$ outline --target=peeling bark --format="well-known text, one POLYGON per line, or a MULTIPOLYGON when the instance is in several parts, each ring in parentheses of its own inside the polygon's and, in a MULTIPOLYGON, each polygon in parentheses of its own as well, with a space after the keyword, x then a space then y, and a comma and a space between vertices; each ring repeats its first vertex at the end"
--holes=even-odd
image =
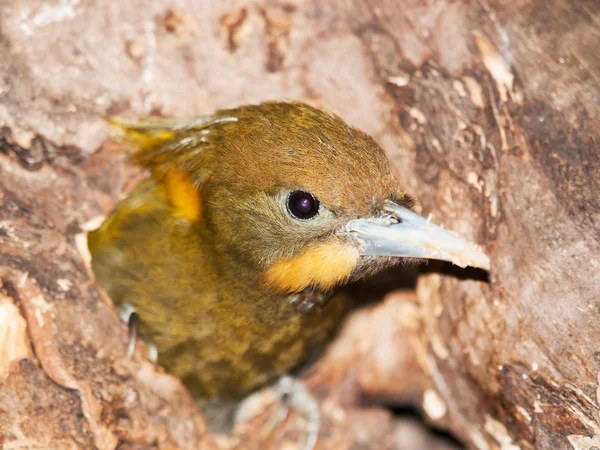
POLYGON ((430 263, 419 277, 415 295, 399 294, 355 316, 306 381, 321 400, 324 421, 319 448, 449 448, 378 408, 357 406, 368 401, 409 402, 422 409, 432 424, 446 428, 472 449, 600 449, 599 372, 600 212, 600 4, 593 0, 397 1, 315 1, 147 2, 3 0, 0 4, 0 437, 2 448, 278 448, 301 440, 301 428, 291 417, 270 437, 260 433, 273 411, 268 389, 256 395, 265 402, 260 414, 238 425, 232 437, 211 437, 182 384, 149 363, 139 351, 132 360, 126 359, 127 331, 86 266, 85 230, 103 218, 141 176, 109 138, 101 114, 186 116, 268 99, 296 98, 330 109, 378 139, 393 162, 403 186, 419 199, 421 212, 484 245, 493 262, 490 275, 430 263))

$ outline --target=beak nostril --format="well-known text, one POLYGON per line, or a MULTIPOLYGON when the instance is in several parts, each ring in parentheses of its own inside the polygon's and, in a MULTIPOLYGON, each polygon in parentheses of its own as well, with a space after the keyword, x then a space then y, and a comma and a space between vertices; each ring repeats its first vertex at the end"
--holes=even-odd
POLYGON ((390 222, 393 224, 398 224, 402 223, 402 219, 396 216, 391 216, 390 218, 390 222))

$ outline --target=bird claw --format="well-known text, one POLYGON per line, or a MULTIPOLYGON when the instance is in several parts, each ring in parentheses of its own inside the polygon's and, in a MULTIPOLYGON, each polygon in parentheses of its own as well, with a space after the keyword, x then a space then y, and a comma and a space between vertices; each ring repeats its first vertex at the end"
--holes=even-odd
POLYGON ((305 388, 303 382, 296 379, 290 376, 282 376, 273 387, 276 396, 276 400, 280 406, 278 413, 275 417, 274 421, 271 425, 271 431, 280 423, 285 420, 290 409, 291 409, 303 419, 305 423, 305 439, 301 450, 313 450, 319 437, 321 416, 319 403, 305 388))
MULTIPOLYGON (((137 342, 139 325, 139 316, 128 303, 125 306, 120 312, 122 319, 126 321, 128 325, 128 345, 126 357, 129 359, 133 358, 135 351, 137 342)), ((156 347, 152 342, 146 341, 148 352, 147 356, 153 364, 156 364, 158 360, 158 351, 156 347)))
POLYGON ((315 310, 317 307, 321 308, 325 306, 334 295, 330 292, 326 293, 314 291, 311 287, 297 293, 291 294, 287 302, 298 311, 303 314, 308 314, 315 310))
POLYGON ((137 341, 138 323, 138 316, 135 312, 131 312, 127 320, 128 325, 129 335, 127 354, 127 359, 132 359, 135 351, 137 341))

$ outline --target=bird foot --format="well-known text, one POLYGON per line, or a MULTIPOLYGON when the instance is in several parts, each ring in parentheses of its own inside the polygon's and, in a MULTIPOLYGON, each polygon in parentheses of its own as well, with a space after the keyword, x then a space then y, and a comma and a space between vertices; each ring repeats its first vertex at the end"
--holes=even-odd
POLYGON ((272 396, 256 393, 249 396, 236 408, 234 419, 234 424, 246 422, 257 416, 262 414, 267 406, 275 404, 276 409, 262 428, 261 435, 262 441, 272 440, 276 430, 287 418, 290 410, 296 413, 303 421, 304 440, 302 446, 297 450, 313 450, 317 441, 319 433, 321 416, 319 403, 305 388, 303 382, 290 376, 284 376, 273 385, 270 392, 272 396))
POLYGON ((306 389, 303 382, 290 376, 283 376, 277 382, 273 388, 279 408, 277 414, 273 417, 273 421, 267 429, 272 428, 269 433, 273 431, 277 425, 284 421, 288 415, 290 409, 303 419, 305 424, 305 438, 301 450, 313 450, 319 435, 321 416, 319 402, 306 389))
POLYGON ((288 303, 298 311, 303 314, 308 314, 315 310, 315 309, 324 307, 330 300, 333 296, 333 292, 329 292, 325 293, 313 290, 312 288, 307 288, 300 292, 291 294, 288 299, 288 303))

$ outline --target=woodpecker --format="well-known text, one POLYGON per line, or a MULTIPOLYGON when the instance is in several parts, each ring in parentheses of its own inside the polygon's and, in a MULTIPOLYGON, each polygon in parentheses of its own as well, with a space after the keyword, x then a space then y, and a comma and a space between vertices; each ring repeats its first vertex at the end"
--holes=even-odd
POLYGON ((209 116, 190 119, 155 118, 138 121, 111 119, 127 141, 137 148, 132 159, 151 174, 124 199, 99 229, 89 234, 94 274, 117 306, 134 310, 139 320, 139 332, 158 349, 158 363, 181 379, 198 402, 238 400, 269 382, 302 366, 327 343, 345 316, 351 301, 338 289, 348 283, 371 276, 406 259, 435 259, 487 269, 491 263, 481 249, 410 210, 414 203, 392 173, 387 157, 372 138, 333 115, 298 102, 268 102, 219 111, 209 116))

